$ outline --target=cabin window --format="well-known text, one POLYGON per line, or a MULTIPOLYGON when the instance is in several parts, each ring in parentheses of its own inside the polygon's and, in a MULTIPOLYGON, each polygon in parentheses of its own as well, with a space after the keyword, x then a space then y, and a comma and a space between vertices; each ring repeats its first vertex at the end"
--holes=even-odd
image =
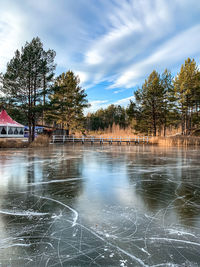
POLYGON ((9 135, 12 135, 13 133, 13 131, 11 127, 8 132, 9 135))
POLYGON ((3 135, 6 135, 7 133, 5 129, 5 127, 3 127, 1 131, 2 136, 3 135))
POLYGON ((17 127, 14 132, 15 135, 18 135, 18 132, 17 127))
POLYGON ((23 132, 23 130, 22 127, 19 133, 21 135, 25 134, 23 132))

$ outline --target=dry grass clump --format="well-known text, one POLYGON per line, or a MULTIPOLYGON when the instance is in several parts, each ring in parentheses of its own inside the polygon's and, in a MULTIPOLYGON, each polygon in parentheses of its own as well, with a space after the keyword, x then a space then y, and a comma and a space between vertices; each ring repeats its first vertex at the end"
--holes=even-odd
POLYGON ((49 136, 45 135, 40 135, 36 137, 34 141, 30 144, 30 147, 45 147, 49 146, 50 142, 50 140, 49 136))
POLYGON ((6 138, 2 138, 4 139, 0 139, 0 148, 24 148, 28 147, 29 144, 28 144, 27 140, 23 139, 18 139, 6 138))
POLYGON ((200 146, 200 137, 188 136, 173 136, 171 137, 152 137, 149 139, 149 143, 152 144, 157 144, 161 146, 169 146, 167 147, 174 146, 200 146))
MULTIPOLYGON (((140 136, 144 136, 146 134, 140 133, 135 133, 131 126, 124 128, 120 128, 120 126, 115 124, 113 124, 112 127, 106 128, 108 129, 94 131, 90 131, 86 134, 88 135, 98 137, 109 138, 107 137, 116 138, 120 137, 124 138, 128 137, 133 138, 140 136)), ((181 128, 180 126, 178 127, 168 127, 166 130, 166 136, 170 136, 175 135, 178 133, 181 133, 181 128)), ((163 128, 159 133, 159 136, 163 136, 164 132, 163 128)))
POLYGON ((44 135, 39 135, 30 145, 27 138, 22 139, 12 138, 4 138, 0 139, 0 148, 19 148, 36 147, 46 147, 48 146, 50 142, 50 138, 48 136, 44 135))
POLYGON ((90 131, 88 134, 88 135, 98 137, 109 138, 109 137, 113 138, 117 138, 121 137, 124 138, 128 137, 133 138, 136 136, 130 126, 124 129, 125 128, 120 128, 120 126, 115 124, 113 124, 111 128, 110 126, 109 128, 104 130, 90 131))

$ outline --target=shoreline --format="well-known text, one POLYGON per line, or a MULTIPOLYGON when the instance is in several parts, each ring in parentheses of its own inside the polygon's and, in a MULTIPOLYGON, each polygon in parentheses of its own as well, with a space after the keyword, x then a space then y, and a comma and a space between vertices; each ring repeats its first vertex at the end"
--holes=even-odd
MULTIPOLYGON (((144 144, 141 142, 140 144, 136 143, 126 144, 128 143, 120 143, 122 144, 117 143, 109 144, 105 143, 100 145, 109 145, 120 146, 118 145, 125 146, 137 146, 146 145, 144 146, 152 145, 166 147, 186 147, 191 146, 196 147, 200 146, 200 137, 188 136, 172 136, 170 137, 149 137, 149 139, 148 143, 144 144)), ((12 138, 12 139, 7 138, 3 139, 1 137, 0 142, 0 149, 13 148, 37 148, 48 147, 50 144, 50 139, 49 137, 39 136, 33 143, 29 144, 27 139, 16 139, 12 138)), ((93 145, 99 145, 99 143, 94 143, 93 145)), ((62 143, 54 143, 56 144, 63 145, 62 143)), ((65 142, 65 145, 70 143, 65 142)), ((80 143, 73 143, 76 144, 82 144, 80 143)), ((87 144, 91 146, 91 144, 87 144)), ((99 136, 94 136, 97 137, 99 136)))

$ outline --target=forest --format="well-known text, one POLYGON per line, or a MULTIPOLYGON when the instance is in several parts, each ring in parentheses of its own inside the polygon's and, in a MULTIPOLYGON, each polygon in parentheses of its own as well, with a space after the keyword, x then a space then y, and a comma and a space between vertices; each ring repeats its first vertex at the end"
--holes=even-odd
POLYGON ((167 69, 161 74, 154 70, 146 79, 140 88, 132 91, 134 98, 126 108, 119 105, 110 105, 104 109, 100 109, 95 112, 85 115, 85 110, 90 106, 88 101, 86 92, 80 85, 80 79, 71 69, 55 77, 56 66, 55 61, 56 52, 50 49, 46 51, 40 39, 36 37, 29 43, 27 42, 20 50, 16 50, 14 57, 8 62, 6 72, 0 74, 0 109, 5 108, 14 119, 25 125, 29 125, 29 142, 33 141, 35 128, 38 123, 45 125, 52 125, 61 129, 67 129, 70 133, 80 132, 84 133, 99 130, 103 131, 117 124, 121 129, 131 128, 134 133, 140 133, 153 136, 166 135, 166 130, 170 127, 177 128, 181 128, 181 135, 190 135, 198 132, 200 128, 200 72, 197 64, 194 59, 188 58, 181 67, 180 71, 173 77, 172 73, 167 69))
POLYGON ((200 72, 194 59, 188 58, 182 66, 179 73, 174 78, 170 71, 166 69, 161 75, 155 70, 149 75, 140 88, 134 91, 135 100, 130 102, 126 108, 119 106, 110 105, 105 109, 100 109, 93 113, 87 115, 87 127, 91 130, 106 129, 114 124, 118 124, 122 128, 131 127, 135 133, 143 133, 143 134, 156 136, 161 135, 165 136, 167 128, 172 127, 176 129, 181 127, 181 135, 190 135, 198 131, 200 124, 200 72))

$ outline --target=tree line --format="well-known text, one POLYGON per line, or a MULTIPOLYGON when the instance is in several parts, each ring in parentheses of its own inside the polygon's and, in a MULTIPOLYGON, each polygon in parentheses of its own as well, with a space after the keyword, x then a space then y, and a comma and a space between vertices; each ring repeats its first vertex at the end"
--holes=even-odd
POLYGON ((86 121, 85 125, 86 129, 94 131, 99 130, 104 130, 112 127, 114 125, 112 124, 118 125, 122 128, 126 128, 128 126, 127 119, 126 109, 123 107, 122 107, 119 105, 116 106, 112 104, 113 105, 110 105, 106 108, 104 109, 102 108, 93 113, 88 113, 86 117, 86 121))
POLYGON ((83 109, 88 107, 87 95, 84 90, 80 86, 80 79, 70 70, 56 77, 55 76, 56 65, 55 60, 56 53, 53 49, 45 50, 41 41, 40 38, 36 37, 31 42, 27 42, 20 50, 16 50, 14 57, 8 62, 6 72, 0 75, 0 91, 1 95, 0 104, 0 108, 6 108, 13 118, 24 124, 29 126, 29 142, 33 141, 35 136, 35 127, 38 121, 53 123, 63 129, 70 130, 83 127, 83 109))
POLYGON ((171 126, 176 127, 181 126, 183 136, 184 135, 188 135, 200 127, 200 72, 194 59, 188 58, 182 66, 180 70, 174 78, 168 69, 161 74, 154 70, 152 72, 144 82, 141 87, 134 91, 135 101, 131 100, 127 108, 111 105, 105 109, 100 109, 93 113, 87 115, 87 127, 91 130, 103 129, 110 127, 113 123, 118 124, 122 127, 131 126, 135 132, 156 136, 161 134, 166 135, 166 129, 171 126))

